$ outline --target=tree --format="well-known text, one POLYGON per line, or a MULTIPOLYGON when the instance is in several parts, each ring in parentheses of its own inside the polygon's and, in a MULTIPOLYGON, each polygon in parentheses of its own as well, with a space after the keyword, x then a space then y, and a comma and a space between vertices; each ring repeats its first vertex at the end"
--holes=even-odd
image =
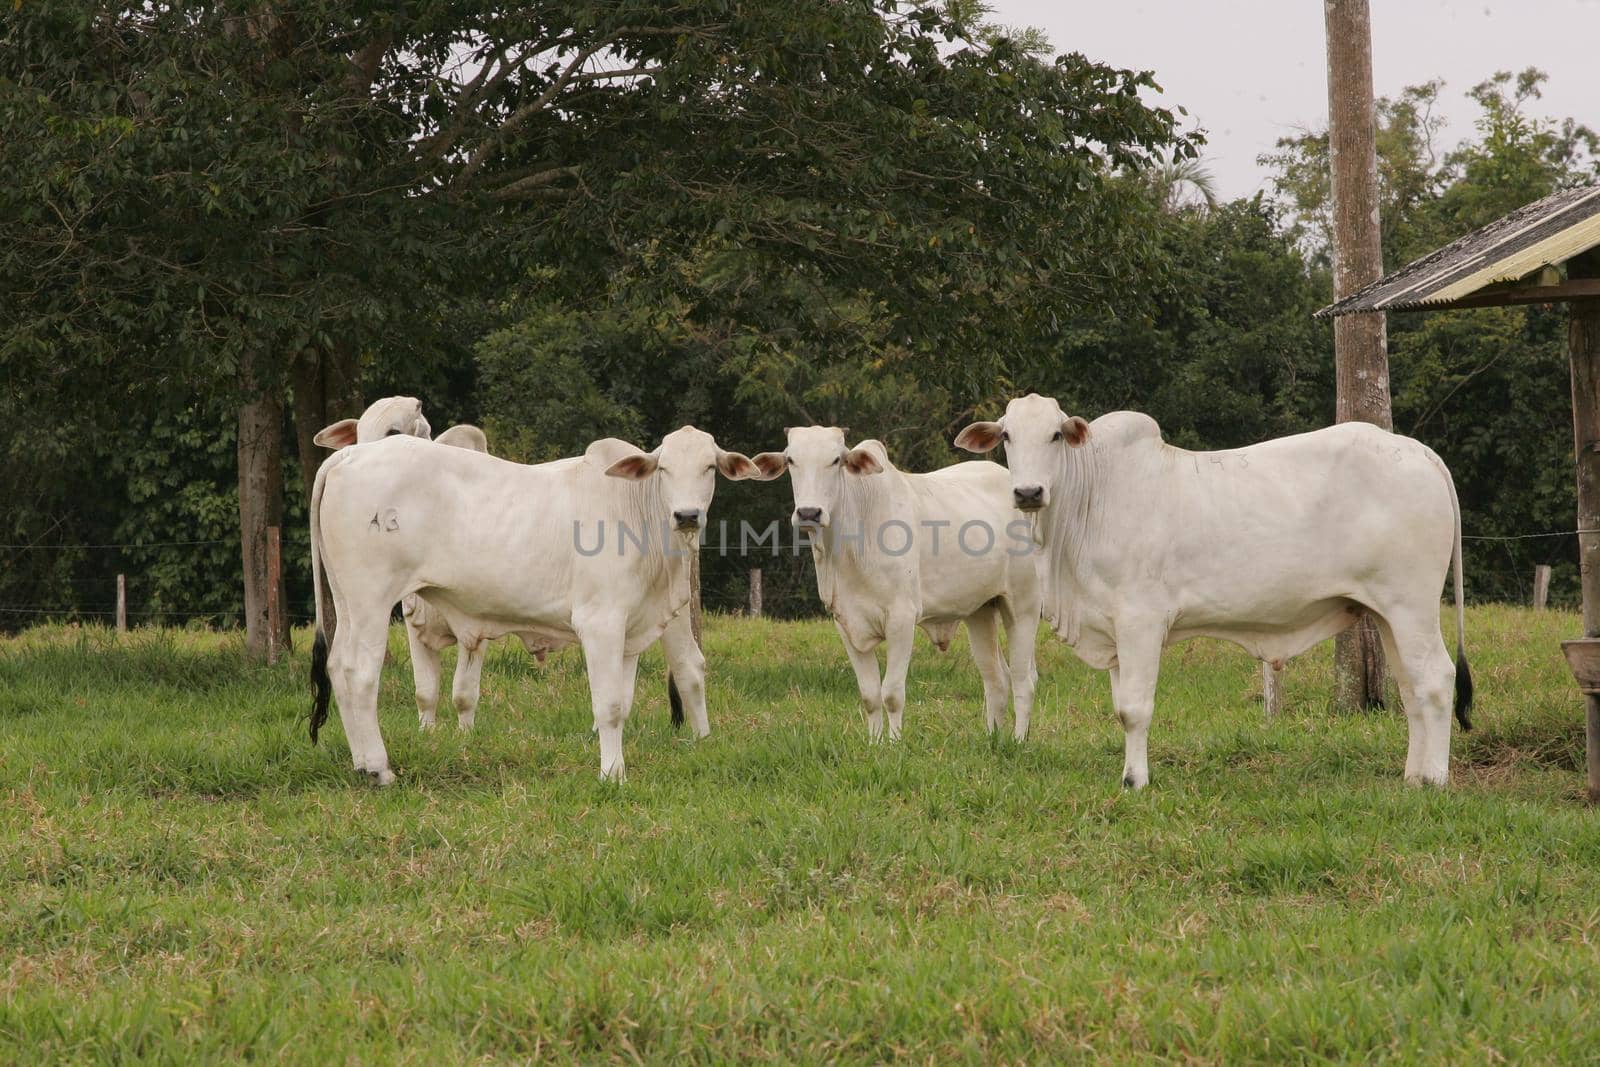
MULTIPOLYGON (((527 265, 555 264, 558 293, 605 291, 604 278, 697 260, 717 237, 799 286, 823 282, 889 316, 886 333, 931 338, 988 358, 945 359, 941 370, 980 383, 1010 340, 1027 336, 1066 306, 1095 300, 1150 250, 1110 172, 1193 147, 1175 134, 1172 116, 1139 101, 1151 79, 1070 56, 1046 62, 1030 39, 986 35, 977 6, 817 1, 729 6, 584 1, 519 8, 446 0, 402 6, 311 0, 230 0, 209 4, 20 4, 0 41, 0 157, 16 180, 0 193, 0 358, 34 392, 29 401, 65 414, 95 395, 146 404, 177 391, 229 399, 238 412, 240 514, 249 643, 264 647, 259 546, 263 527, 281 519, 282 404, 292 406, 303 483, 319 460, 307 438, 327 420, 354 413, 365 364, 408 352, 425 365, 461 360, 488 303, 514 281, 513 307, 541 288, 527 265)), ((708 308, 698 327, 726 338, 738 333, 708 308)))

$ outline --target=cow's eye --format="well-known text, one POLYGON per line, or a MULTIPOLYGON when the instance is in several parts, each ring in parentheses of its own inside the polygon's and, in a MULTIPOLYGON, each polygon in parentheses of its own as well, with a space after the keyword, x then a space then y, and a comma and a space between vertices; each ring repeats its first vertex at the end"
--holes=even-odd
POLYGON ((1059 430, 1054 433, 1052 438, 1052 442, 1058 442, 1063 440, 1063 433, 1059 430))
POLYGON ((842 457, 836 457, 829 466, 839 466, 842 460, 842 457))
POLYGON ((1002 431, 999 436, 999 440, 1003 443, 1009 442, 1009 435, 1007 431, 1002 431))
POLYGON ((710 473, 715 471, 716 467, 714 463, 709 465, 705 469, 705 473, 710 473))

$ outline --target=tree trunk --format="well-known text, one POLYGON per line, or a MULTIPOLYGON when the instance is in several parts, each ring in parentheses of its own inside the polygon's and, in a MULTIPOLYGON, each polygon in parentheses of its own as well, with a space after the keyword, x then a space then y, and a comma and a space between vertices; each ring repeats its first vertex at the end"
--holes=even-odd
MULTIPOLYGON (((282 400, 272 376, 266 372, 259 354, 247 352, 240 364, 241 405, 238 417, 238 489, 244 588, 244 610, 247 653, 254 658, 266 660, 271 646, 268 606, 273 594, 282 602, 283 589, 269 592, 267 528, 281 524, 283 508, 282 464, 282 400)), ((287 647, 288 637, 286 622, 275 637, 280 647, 287 647)))
MULTIPOLYGON (((346 417, 360 417, 362 404, 359 383, 359 366, 353 346, 341 345, 331 352, 307 346, 292 362, 291 370, 297 455, 308 509, 317 471, 330 452, 312 442, 315 435, 325 426, 346 417)), ((323 580, 323 628, 330 640, 337 624, 333 599, 324 573, 323 580)))
MULTIPOLYGON (((1327 42, 1335 301, 1343 298, 1382 276, 1382 265, 1376 151, 1376 119, 1372 85, 1369 7, 1367 0, 1324 0, 1327 42)), ((1379 312, 1341 316, 1334 323, 1336 374, 1336 422, 1365 421, 1392 430, 1384 313, 1379 312)), ((1348 709, 1383 705, 1385 672, 1381 643, 1372 619, 1364 614, 1354 627, 1335 637, 1335 692, 1338 705, 1348 709)))

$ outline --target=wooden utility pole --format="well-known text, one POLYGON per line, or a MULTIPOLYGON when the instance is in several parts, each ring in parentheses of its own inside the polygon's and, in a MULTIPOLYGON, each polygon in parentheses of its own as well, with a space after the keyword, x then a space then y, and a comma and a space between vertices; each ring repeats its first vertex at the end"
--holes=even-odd
MULTIPOLYGON (((1376 117, 1372 83, 1369 0, 1324 0, 1328 63, 1329 121, 1335 301, 1343 298, 1382 276, 1382 264, 1376 148, 1376 117)), ((1334 323, 1336 371, 1336 422, 1365 421, 1392 430, 1385 315, 1381 312, 1344 315, 1334 323)), ((1335 638, 1335 687, 1337 704, 1348 709, 1383 705, 1385 669, 1380 639, 1371 617, 1363 616, 1356 625, 1335 638)), ((1329 516, 1336 528, 1338 516, 1329 516)))

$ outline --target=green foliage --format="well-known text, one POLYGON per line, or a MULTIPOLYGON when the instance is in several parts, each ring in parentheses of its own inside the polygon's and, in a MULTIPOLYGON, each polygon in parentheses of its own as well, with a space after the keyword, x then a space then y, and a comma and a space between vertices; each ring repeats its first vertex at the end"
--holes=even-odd
POLYGON ((831 624, 707 619, 711 738, 691 742, 670 733, 659 652, 646 653, 626 740, 630 778, 621 788, 600 783, 581 651, 569 648, 538 667, 514 641, 490 650, 476 730, 417 731, 402 633, 393 629, 379 706, 400 783, 380 792, 356 780, 337 723, 315 750, 304 741, 306 647, 277 668, 247 663, 238 637, 51 627, 0 645, 0 940, 6 959, 0 1054, 5 1062, 135 1060, 193 1064, 259 1059, 291 1064, 558 1061, 840 1062, 1583 1062, 1600 1039, 1594 955, 1600 824, 1581 802, 1582 725, 1557 641, 1580 625, 1572 614, 1473 608, 1466 641, 1479 682, 1478 730, 1454 737, 1451 791, 1415 790, 1400 783, 1407 732, 1402 715, 1329 715, 1330 658, 1311 654, 1290 665, 1283 713, 1262 720, 1258 663, 1234 647, 1201 641, 1167 651, 1151 745, 1153 785, 1138 795, 1120 789, 1121 741, 1105 680, 1054 639, 1041 643, 1039 707, 1025 745, 983 736, 981 682, 962 646, 942 656, 920 641, 912 663, 903 743, 868 746, 850 667, 831 624))
MULTIPOLYGON (((683 421, 713 419, 728 438, 771 434, 764 417, 858 419, 916 460, 941 457, 954 408, 991 393, 1005 361, 1032 352, 1066 316, 1119 298, 1118 276, 1162 277, 1153 206, 1120 172, 1194 152, 1169 112, 1144 103, 1151 76, 1049 53, 1039 35, 991 27, 982 4, 800 2, 708 5, 578 0, 521 8, 442 0, 400 6, 308 0, 107 6, 98 0, 19 5, 0 32, 0 166, 16 177, 0 190, 0 359, 34 417, 114 423, 129 405, 174 432, 235 402, 235 370, 246 355, 265 366, 268 386, 301 353, 361 352, 369 398, 395 386, 423 394, 436 421, 484 416, 508 449, 531 458, 572 451, 599 434, 653 437, 683 421), (503 307, 527 317, 501 333, 503 307)), ((114 524, 142 542, 177 516, 208 531, 222 492, 205 449, 190 442, 162 468, 84 463, 97 497, 121 503, 133 478, 133 510, 114 524), (169 500, 176 482, 213 487, 169 500)), ((56 522, 28 515, 20 526, 66 544, 106 516, 58 495, 56 522)), ((184 560, 174 553, 148 563, 176 576, 184 560)), ((185 606, 210 611, 209 590, 185 606)))
POLYGON ((1331 413, 1331 344, 1326 328, 1311 321, 1325 280, 1309 272, 1291 238, 1280 230, 1275 211, 1258 197, 1206 211, 1183 211, 1170 218, 1163 236, 1172 271, 1184 284, 1159 295, 1150 314, 1086 319, 1074 324, 1055 359, 1035 369, 1027 381, 1041 392, 1057 396, 1067 408, 1090 416, 1127 407, 1149 412, 1160 421, 1165 438, 1180 447, 1223 448, 1314 428, 1327 422, 1331 413))

